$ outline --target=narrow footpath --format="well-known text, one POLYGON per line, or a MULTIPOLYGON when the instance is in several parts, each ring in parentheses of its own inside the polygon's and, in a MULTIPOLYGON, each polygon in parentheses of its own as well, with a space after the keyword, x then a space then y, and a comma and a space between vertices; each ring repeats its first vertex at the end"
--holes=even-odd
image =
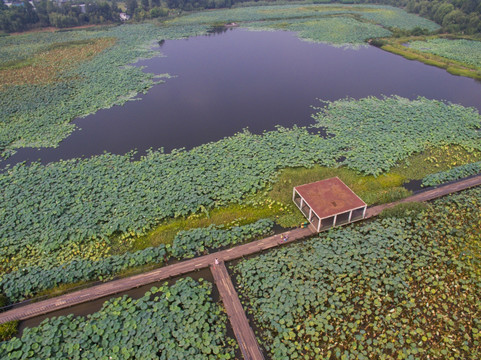
MULTIPOLYGON (((10 321, 17 320, 23 320, 82 303, 127 291, 131 289, 191 272, 200 269, 209 267, 217 258, 221 261, 230 261, 245 256, 263 251, 280 245, 280 237, 278 235, 266 238, 207 255, 184 261, 171 265, 159 268, 152 271, 122 279, 112 281, 49 299, 30 304, 1 313, 0 314, 0 324, 10 321)), ((315 234, 310 228, 300 228, 285 233, 289 237, 285 244, 315 234)))
POLYGON ((391 208, 401 203, 414 202, 422 202, 432 200, 449 194, 458 192, 472 187, 481 185, 481 175, 477 175, 477 176, 464 180, 459 181, 451 184, 440 186, 434 189, 421 192, 417 194, 395 202, 390 203, 372 207, 367 209, 364 219, 370 218, 379 215, 379 213, 388 208, 391 208))
MULTIPOLYGON (((273 236, 211 254, 188 260, 130 277, 109 282, 74 292, 9 310, 0 314, 0 323, 16 320, 23 320, 75 305, 126 291, 138 287, 208 267, 213 264, 216 258, 220 261, 228 261, 253 254, 316 234, 311 225, 307 228, 300 228, 284 233, 289 236, 286 242, 281 242, 279 236, 273 236)), ((400 203, 428 201, 448 194, 453 193, 475 186, 481 185, 481 175, 417 194, 399 201, 374 207, 367 209, 365 218, 371 218, 378 215, 382 210, 392 207, 400 203)))
POLYGON ((264 358, 258 344, 253 331, 249 324, 249 323, 236 291, 223 261, 222 261, 217 264, 212 264, 210 267, 212 273, 228 316, 241 351, 245 360, 264 360, 264 358))

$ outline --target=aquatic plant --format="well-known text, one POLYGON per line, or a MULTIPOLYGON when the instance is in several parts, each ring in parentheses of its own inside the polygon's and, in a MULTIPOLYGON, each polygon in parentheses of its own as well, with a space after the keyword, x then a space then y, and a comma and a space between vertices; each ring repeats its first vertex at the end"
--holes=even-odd
POLYGON ((391 35, 385 28, 390 26, 408 29, 418 26, 432 30, 437 28, 437 24, 395 8, 383 6, 305 5, 260 6, 201 12, 179 17, 156 26, 149 24, 138 24, 69 31, 37 33, 0 37, 0 70, 5 83, 1 83, 0 100, 0 155, 7 157, 19 147, 54 147, 74 130, 73 119, 94 113, 100 109, 122 104, 161 81, 155 75, 142 72, 140 68, 128 66, 139 58, 146 58, 159 55, 159 51, 152 51, 149 46, 160 40, 177 39, 204 34, 215 24, 236 21, 251 29, 283 29, 297 32, 301 38, 312 41, 320 41, 338 45, 358 46, 369 38, 391 35), (38 59, 53 57, 52 50, 88 43, 102 44, 106 45, 86 57, 77 57, 76 61, 66 61, 42 70, 43 77, 32 77, 27 74, 38 74, 38 59), (21 82, 18 74, 24 75, 21 82))
POLYGON ((93 260, 89 258, 76 259, 51 267, 47 266, 43 267, 33 263, 29 266, 4 274, 0 276, 0 293, 5 294, 10 302, 17 302, 35 296, 40 292, 62 284, 69 284, 83 281, 100 280, 105 280, 125 270, 150 264, 162 265, 165 259, 172 257, 184 259, 193 257, 209 250, 213 250, 247 241, 271 233, 274 223, 268 219, 262 219, 254 223, 241 226, 235 226, 229 229, 213 226, 182 231, 176 235, 172 247, 162 244, 133 252, 129 252, 119 255, 114 255, 97 260, 93 260))
POLYGON ((422 186, 434 186, 442 184, 446 182, 462 179, 463 178, 481 173, 481 162, 474 163, 458 166, 448 170, 428 175, 422 179, 422 186))
POLYGON ((44 268, 34 264, 0 276, 0 292, 6 295, 11 303, 16 302, 35 296, 40 292, 64 284, 70 284, 83 281, 100 280, 105 280, 118 273, 127 269, 150 264, 162 264, 166 256, 165 246, 163 244, 156 247, 152 247, 132 253, 127 252, 121 255, 113 255, 96 261, 88 259, 76 259, 54 267, 48 267, 44 268))
POLYGON ((388 6, 371 5, 333 4, 290 4, 288 5, 272 5, 245 7, 241 7, 230 9, 221 9, 195 13, 177 18, 168 21, 168 25, 179 25, 208 24, 238 22, 242 25, 250 26, 250 22, 269 21, 273 22, 278 21, 288 26, 290 21, 302 20, 312 20, 316 19, 336 16, 347 17, 352 17, 359 21, 364 21, 380 25, 384 27, 390 27, 408 30, 418 27, 433 31, 441 28, 437 24, 431 21, 406 12, 401 9, 388 6))
POLYGON ((299 38, 309 41, 327 43, 335 46, 350 47, 357 47, 364 44, 367 39, 378 37, 386 37, 391 35, 390 31, 370 23, 361 22, 351 18, 339 17, 328 17, 324 18, 304 19, 292 19, 287 23, 284 21, 265 21, 248 24, 248 29, 257 30, 267 30, 278 29, 294 31, 299 38))
POLYGON ((240 293, 259 330, 258 336, 272 359, 303 358, 402 358, 416 358, 421 354, 435 359, 480 357, 481 307, 478 300, 481 293, 480 281, 481 231, 479 212, 481 204, 481 189, 477 188, 437 200, 419 215, 399 219, 394 217, 333 230, 303 243, 277 249, 239 263, 235 268, 240 293))
POLYGON ((457 144, 461 145, 465 148, 481 150, 481 135, 478 130, 481 126, 480 116, 474 108, 468 109, 458 105, 449 104, 441 101, 429 100, 421 97, 413 101, 395 96, 388 98, 380 99, 373 97, 364 98, 357 101, 346 99, 333 102, 326 102, 327 106, 312 116, 316 121, 316 126, 327 129, 330 134, 334 135, 331 141, 336 144, 338 151, 338 156, 342 158, 341 164, 364 173, 378 175, 388 170, 401 160, 414 153, 420 152, 426 148, 457 144), (459 127, 457 120, 463 122, 463 126, 459 127))
POLYGON ((44 268, 51 268, 76 259, 90 259, 95 261, 109 256, 113 238, 126 239, 145 234, 164 219, 183 216, 232 203, 243 203, 248 195, 256 194, 274 180, 278 170, 288 167, 309 167, 315 164, 333 167, 343 165, 367 174, 379 175, 409 155, 437 145, 458 144, 466 148, 480 149, 480 116, 474 109, 423 99, 411 101, 397 97, 381 99, 341 100, 332 103, 315 115, 317 126, 324 126, 332 136, 325 138, 301 128, 280 128, 257 136, 246 132, 189 150, 176 150, 169 154, 154 151, 137 161, 133 161, 130 153, 122 156, 107 154, 86 159, 76 159, 43 165, 37 163, 27 166, 20 163, 0 175, 0 273, 6 273, 35 264, 44 268))
MULTIPOLYGON (((55 66, 47 71, 50 77, 44 76, 43 81, 32 81, 28 84, 12 82, 3 85, 0 95, 0 154, 7 156, 13 149, 21 147, 48 147, 55 146, 76 128, 70 123, 73 119, 93 113, 100 109, 123 104, 140 93, 144 93, 156 83, 162 82, 165 75, 144 73, 141 68, 128 65, 140 58, 159 56, 160 52, 149 49, 151 44, 162 39, 179 38, 205 32, 208 28, 194 26, 171 29, 166 29, 147 24, 140 25, 118 26, 95 31, 80 30, 65 32, 25 35, 4 37, 0 38, 0 47, 13 57, 1 57, 3 68, 2 73, 27 72, 35 59, 48 58, 55 66), (74 47, 79 42, 90 42, 108 45, 112 43, 112 38, 116 40, 114 45, 92 56, 84 56, 84 60, 58 62, 56 58, 51 60, 52 53, 51 48, 74 47), (10 59, 21 64, 9 64, 10 59)), ((67 56, 71 51, 64 51, 67 56)))
POLYGON ((205 228, 198 228, 189 230, 181 231, 177 234, 169 251, 174 257, 181 258, 190 258, 205 252, 209 249, 218 249, 225 246, 229 246, 248 241, 254 238, 267 235, 271 233, 274 224, 272 220, 268 219, 262 219, 254 223, 242 226, 236 226, 229 229, 224 229, 211 225, 205 228))
POLYGON ((16 338, 0 343, 0 358, 19 359, 47 358, 54 359, 80 358, 85 359, 106 359, 135 358, 150 359, 154 358, 167 359, 234 359, 235 341, 226 334, 227 318, 219 306, 211 300, 212 284, 203 280, 195 281, 190 278, 184 278, 169 286, 165 284, 158 288, 154 287, 137 301, 127 296, 115 298, 105 302, 101 310, 86 317, 63 316, 46 319, 37 328, 25 329, 21 338, 16 338))
POLYGON ((409 42, 409 47, 419 51, 431 53, 437 55, 453 60, 481 69, 481 42, 479 41, 460 39, 450 39, 436 38, 434 39, 430 39, 423 41, 415 41, 409 42))

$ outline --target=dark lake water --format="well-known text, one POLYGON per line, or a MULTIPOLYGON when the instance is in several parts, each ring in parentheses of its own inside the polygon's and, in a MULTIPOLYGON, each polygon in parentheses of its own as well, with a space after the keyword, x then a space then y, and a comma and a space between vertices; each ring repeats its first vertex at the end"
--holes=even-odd
POLYGON ((56 148, 40 149, 21 149, 7 161, 0 163, 0 167, 18 162, 39 160, 44 163, 63 159, 100 154, 105 151, 117 154, 123 154, 136 148, 141 156, 147 149, 164 147, 166 152, 179 147, 189 148, 231 135, 247 127, 254 133, 275 129, 275 125, 307 125, 311 123, 312 105, 319 106, 317 99, 334 100, 347 97, 356 98, 394 94, 410 98, 421 96, 475 107, 481 112, 481 82, 451 75, 443 70, 391 54, 374 47, 352 50, 301 41, 290 32, 250 32, 239 28, 225 33, 166 42, 157 50, 166 56, 141 61, 136 64, 145 67, 145 72, 168 73, 176 77, 154 87, 138 101, 100 111, 93 115, 74 121, 79 128, 56 148))

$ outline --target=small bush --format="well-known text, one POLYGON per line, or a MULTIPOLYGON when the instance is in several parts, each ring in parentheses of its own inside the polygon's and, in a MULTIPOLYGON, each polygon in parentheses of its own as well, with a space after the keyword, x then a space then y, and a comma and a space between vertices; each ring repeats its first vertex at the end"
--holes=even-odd
POLYGON ((387 41, 380 39, 374 38, 376 39, 372 39, 368 42, 372 45, 379 48, 387 44, 387 41))
POLYGON ((6 323, 0 324, 0 341, 4 341, 8 340, 14 336, 17 333, 18 329, 18 321, 12 321, 6 323))
POLYGON ((0 308, 4 307, 4 306, 8 305, 9 302, 7 297, 4 294, 0 293, 0 308))

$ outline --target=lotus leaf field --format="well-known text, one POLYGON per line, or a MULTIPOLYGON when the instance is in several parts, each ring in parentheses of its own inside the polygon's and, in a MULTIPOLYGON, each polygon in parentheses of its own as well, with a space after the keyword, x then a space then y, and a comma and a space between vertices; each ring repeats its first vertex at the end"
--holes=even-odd
POLYGON ((75 129, 72 120, 95 112, 100 109, 122 104, 148 89, 160 80, 153 74, 143 73, 140 68, 128 65, 140 58, 150 57, 160 54, 149 49, 152 44, 161 40, 186 38, 207 33, 214 25, 236 21, 249 28, 287 29, 296 32, 304 39, 339 45, 360 45, 370 38, 390 35, 389 27, 408 29, 420 27, 435 31, 439 26, 430 21, 391 7, 375 6, 288 5, 284 6, 261 6, 196 13, 166 21, 157 26, 150 24, 127 25, 83 30, 26 34, 0 37, 0 72, 4 81, 0 81, 0 155, 7 157, 19 147, 54 147, 75 129), (72 61, 71 56, 75 47, 80 54, 72 61))
POLYGON ((240 293, 259 330, 258 338, 272 359, 415 359, 419 358, 442 359, 477 359, 481 357, 481 304, 479 300, 481 293, 481 217, 481 189, 476 188, 434 201, 420 214, 413 213, 402 218, 390 217, 334 230, 299 244, 277 249, 265 254, 240 262, 235 268, 240 293))
MULTIPOLYGON (((296 4, 290 5, 243 7, 225 10, 219 10, 196 13, 171 20, 167 23, 177 25, 212 24, 236 22, 249 27, 259 22, 270 24, 267 28, 271 27, 289 29, 290 23, 314 21, 318 19, 322 20, 333 17, 354 18, 358 23, 362 22, 387 28, 396 28, 406 30, 411 30, 417 27, 432 31, 439 29, 439 25, 431 21, 406 12, 398 8, 387 6, 359 5, 319 4, 296 4)), ((343 40, 329 40, 328 43, 341 44, 350 42, 343 40)), ((361 43, 369 38, 360 34, 356 42, 361 43)))
POLYGON ((423 41, 413 41, 409 43, 409 47, 420 51, 427 52, 466 64, 476 68, 481 69, 481 42, 472 40, 456 39, 451 40, 449 39, 435 38, 437 39, 430 39, 423 41))
POLYGON ((427 176, 422 179, 422 186, 434 186, 442 184, 447 182, 456 180, 481 173, 481 162, 472 163, 455 167, 446 171, 431 174, 427 176))
POLYGON ((11 302, 17 302, 34 296, 42 291, 53 288, 61 284, 68 284, 99 279, 105 280, 125 270, 150 264, 162 265, 166 259, 173 257, 180 259, 186 259, 206 252, 210 249, 218 249, 254 239, 271 233, 274 223, 268 219, 262 219, 254 223, 225 229, 213 226, 182 231, 177 234, 172 245, 167 247, 163 244, 134 252, 128 252, 121 255, 114 255, 94 261, 90 259, 77 259, 52 267, 30 266, 19 269, 0 276, 0 293, 4 293, 11 302))
POLYGON ((230 246, 250 240, 257 237, 265 236, 271 233, 274 224, 272 220, 268 219, 261 219, 255 223, 247 225, 233 227, 228 230, 216 227, 213 224, 206 228, 200 228, 182 231, 177 234, 173 242, 171 252, 174 257, 181 258, 190 258, 205 252, 209 249, 218 249, 222 247, 230 246))
POLYGON ((275 179, 278 170, 288 167, 309 167, 315 164, 326 166, 344 166, 366 174, 379 175, 410 155, 432 147, 456 144, 468 149, 481 149, 480 115, 473 109, 420 98, 412 101, 397 97, 383 99, 369 98, 358 100, 347 99, 329 103, 314 116, 316 126, 324 128, 331 135, 325 138, 305 128, 282 128, 259 135, 246 132, 189 150, 176 150, 168 154, 155 150, 137 161, 132 161, 131 154, 121 156, 107 154, 86 159, 76 159, 43 165, 36 163, 28 166, 20 164, 0 174, 1 199, 0 204, 0 267, 1 275, 34 265, 43 269, 51 269, 81 258, 96 261, 112 255, 112 240, 119 239, 128 245, 131 238, 143 235, 165 219, 184 216, 234 203, 244 203, 248 196, 262 192, 275 179))
POLYGON ((50 318, 44 321, 37 327, 25 330, 21 338, 15 338, 0 344, 0 358, 5 359, 125 359, 129 358, 144 359, 234 359, 235 341, 226 334, 227 317, 218 305, 213 302, 210 295, 212 284, 203 280, 195 281, 190 278, 178 280, 173 286, 164 285, 158 288, 153 288, 137 301, 127 296, 108 300, 100 311, 85 317, 64 316, 50 318))

